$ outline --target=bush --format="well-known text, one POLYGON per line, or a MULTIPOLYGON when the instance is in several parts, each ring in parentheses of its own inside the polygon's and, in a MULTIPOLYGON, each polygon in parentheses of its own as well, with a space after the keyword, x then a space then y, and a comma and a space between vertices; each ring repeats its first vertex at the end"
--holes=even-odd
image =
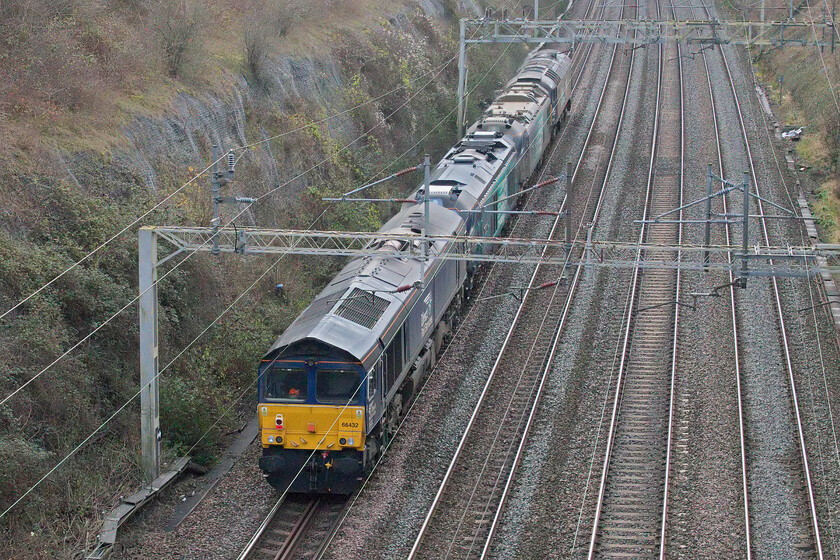
POLYGON ((160 391, 160 418, 164 441, 180 455, 189 452, 194 460, 201 464, 207 464, 213 461, 220 433, 229 426, 230 416, 223 418, 214 426, 219 417, 216 413, 224 410, 218 387, 214 386, 203 376, 196 375, 196 380, 188 380, 174 374, 162 377, 160 391))
POLYGON ((181 0, 174 2, 167 0, 150 0, 147 9, 151 20, 151 24, 156 33, 164 64, 170 76, 175 77, 181 76, 200 48, 200 34, 203 28, 202 7, 196 0, 181 0))
POLYGON ((256 84, 263 89, 267 88, 270 78, 267 62, 272 50, 272 40, 285 36, 295 23, 312 7, 305 3, 298 0, 280 0, 272 3, 267 3, 249 11, 248 15, 244 19, 243 33, 246 68, 256 84))
POLYGON ((244 38, 245 58, 247 69, 256 85, 265 89, 269 82, 269 77, 267 71, 266 64, 271 48, 269 40, 270 34, 270 30, 263 20, 257 17, 246 17, 245 28, 243 34, 244 38))
POLYGON ((22 492, 37 480, 35 474, 40 466, 46 463, 52 455, 32 442, 27 441, 16 435, 7 434, 0 441, 0 497, 4 504, 10 504, 18 498, 22 492))

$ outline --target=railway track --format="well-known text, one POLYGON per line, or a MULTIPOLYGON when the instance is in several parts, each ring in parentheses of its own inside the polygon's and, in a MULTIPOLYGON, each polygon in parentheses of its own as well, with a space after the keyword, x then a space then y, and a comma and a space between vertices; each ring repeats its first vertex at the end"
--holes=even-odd
POLYGON ((273 508, 251 540, 239 556, 239 560, 288 560, 292 558, 307 559, 317 559, 323 554, 323 548, 337 528, 348 501, 346 496, 320 496, 314 497, 290 495, 284 495, 273 508))
MULTIPOLYGON (((811 478, 809 461, 785 318, 778 281, 774 276, 770 280, 773 305, 778 323, 778 332, 790 397, 788 401, 792 414, 800 462, 798 471, 790 464, 790 478, 800 478, 801 484, 790 485, 800 489, 800 513, 789 523, 796 527, 789 537, 794 549, 789 552, 798 557, 823 559, 824 554, 813 484, 811 478)), ((754 539, 751 533, 753 525, 751 518, 753 514, 750 510, 750 473, 748 469, 750 449, 748 442, 755 446, 763 445, 761 441, 749 442, 745 435, 744 401, 749 395, 743 384, 742 361, 739 356, 742 352, 743 337, 739 337, 738 317, 744 313, 739 308, 734 286, 730 285, 730 303, 736 359, 736 382, 738 386, 744 496, 746 533, 746 558, 751 558, 753 554, 754 539)), ((762 195, 746 125, 739 97, 725 49, 719 47, 718 51, 728 87, 731 93, 741 139, 755 194, 762 195)), ((751 202, 750 207, 756 208, 761 226, 760 241, 769 246, 770 240, 763 204, 760 199, 751 202)), ((723 150, 720 142, 716 117, 716 129, 718 153, 718 166, 720 177, 727 171, 731 174, 737 170, 726 168, 723 159, 723 150)), ((705 16, 712 17, 712 11, 704 5, 705 16)), ((727 241, 733 234, 728 224, 726 230, 727 241)), ((729 212, 729 205, 724 197, 724 213, 729 212)), ((707 77, 711 86, 712 79, 707 65, 707 77)), ((734 278, 730 272, 730 281, 734 284, 734 278)))
MULTIPOLYGON (((780 341, 784 357, 785 369, 789 385, 790 399, 789 403, 792 409, 795 420, 796 437, 801 461, 802 492, 806 495, 807 511, 799 521, 800 525, 811 523, 810 527, 802 528, 794 538, 797 543, 795 547, 802 556, 822 559, 824 556, 813 486, 800 409, 798 392, 795 380, 785 318, 777 279, 773 277, 770 281, 772 286, 773 301, 779 324, 780 341)), ((736 87, 731 72, 725 51, 721 49, 720 52, 737 111, 739 125, 756 194, 761 197, 761 190, 756 178, 755 164, 736 87)), ((770 243, 762 200, 756 200, 761 226, 761 238, 766 246, 770 243)), ((738 306, 733 299, 733 305, 738 306)))
MULTIPOLYGON (((447 472, 408 558, 462 558, 485 557, 491 549, 492 538, 510 488, 557 346, 575 289, 580 281, 582 267, 577 268, 570 286, 566 289, 556 280, 563 272, 556 267, 537 267, 528 286, 554 287, 542 297, 531 290, 526 293, 447 472)), ((585 220, 597 221, 605 186, 609 178, 626 105, 633 60, 631 55, 630 68, 625 69, 615 62, 617 49, 613 49, 609 70, 585 144, 573 173, 573 181, 581 181, 587 155, 595 164, 585 171, 592 175, 582 182, 602 185, 594 199, 590 196, 577 233, 579 238, 585 220), (613 126, 610 153, 605 166, 600 155, 589 154, 590 143, 607 144, 607 134, 596 130, 604 100, 619 95, 622 100, 619 117, 613 126), (614 86, 623 82, 623 89, 614 86), (626 79, 619 78, 625 71, 626 79)), ((559 222, 554 222, 553 236, 559 222)))
MULTIPOLYGON (((680 281, 680 272, 661 270, 641 270, 637 267, 633 273, 627 309, 620 362, 613 394, 613 402, 588 557, 664 557, 665 552, 673 411, 677 358, 680 281)), ((663 69, 665 47, 659 46, 656 111, 642 220, 665 213, 679 206, 682 200, 684 149, 682 65, 679 49, 674 46, 676 63, 663 69)), ((676 224, 643 224, 639 236, 639 242, 668 244, 681 243, 682 227, 676 224)), ((672 255, 657 255, 668 259, 672 255)))
MULTIPOLYGON (((325 516, 320 510, 324 509, 323 501, 283 496, 263 522, 260 528, 240 555, 239 560, 271 558, 275 560, 294 557, 313 558, 320 558, 329 546, 333 536, 346 516, 347 509, 352 502, 342 503, 338 512, 335 505, 325 516)), ((593 45, 589 45, 582 57, 574 57, 574 90, 581 79, 593 45)), ((590 5, 590 9, 595 5, 594 0, 590 5)))
MULTIPOLYGON (((662 271, 636 272, 633 280, 617 383, 613 391, 613 409, 588 557, 665 557, 667 553, 668 501, 671 450, 673 433, 675 375, 677 370, 678 306, 672 315, 670 302, 679 301, 679 275, 662 271)), ((771 277, 770 284, 788 387, 801 470, 790 474, 803 482, 790 485, 801 489, 801 510, 790 537, 794 544, 791 555, 823 559, 818 517, 784 313, 777 279, 771 277)), ((749 458, 750 444, 746 436, 742 354, 743 337, 739 337, 739 317, 746 311, 739 306, 735 288, 735 277, 730 273, 729 298, 732 333, 735 351, 735 383, 737 387, 741 477, 745 533, 744 555, 751 559, 753 550, 751 527, 749 458)), ((720 60, 733 101, 741 138, 752 178, 757 177, 754 160, 736 87, 725 51, 719 49, 720 60)), ((719 176, 736 171, 725 166, 717 106, 706 52, 701 51, 711 97, 719 176)), ((668 244, 673 243, 676 226, 647 225, 639 240, 668 244)), ((679 206, 679 200, 657 197, 655 188, 645 214, 656 215, 679 206)), ((751 202, 760 218, 760 244, 769 245, 770 241, 762 200, 751 202)), ((728 224, 724 232, 728 243, 734 235, 728 224)), ((755 193, 761 196, 760 185, 753 182, 755 193)), ((659 130, 673 129, 663 121, 659 130)), ((724 199, 724 214, 731 212, 724 199)))
MULTIPOLYGON (((765 280, 777 321, 779 345, 789 397, 791 422, 779 425, 794 431, 800 461, 782 460, 782 468, 787 470, 783 483, 792 498, 790 507, 799 512, 783 522, 784 512, 771 512, 780 523, 773 531, 789 532, 785 537, 791 544, 785 553, 792 557, 823 558, 822 544, 798 395, 779 285, 776 279, 765 280)), ((743 542, 741 555, 752 559, 755 550, 760 558, 768 555, 767 543, 756 545, 756 538, 767 540, 768 512, 752 512, 752 492, 767 492, 767 487, 758 486, 750 469, 764 470, 781 466, 767 464, 767 447, 775 444, 760 437, 748 437, 748 401, 752 400, 755 408, 756 396, 744 382, 745 374, 744 354, 748 353, 750 334, 744 335, 739 327, 755 319, 749 316, 753 312, 747 302, 746 293, 736 289, 735 276, 729 273, 728 313, 734 352, 734 382, 737 398, 737 425, 740 456, 739 460, 742 501, 743 542), (764 531, 753 534, 755 523, 764 524, 764 531)), ((756 178, 756 162, 753 156, 737 89, 725 50, 699 51, 711 106, 717 175, 739 176, 743 166, 733 166, 731 153, 726 159, 721 133, 725 125, 719 107, 731 98, 732 107, 728 107, 730 122, 735 121, 746 164, 752 177, 756 178), (710 66, 717 62, 719 72, 715 88, 710 66)), ((768 245, 770 239, 766 219, 760 218, 760 231, 753 242, 768 245)), ((723 213, 739 212, 742 206, 740 192, 733 209, 732 201, 723 200, 723 213)), ((727 225, 723 231, 727 244, 742 233, 740 228, 727 225)), ((660 551, 660 558, 665 556, 666 522, 663 514, 660 551)), ((759 216, 765 216, 761 200, 751 202, 752 211, 759 216)), ((753 178, 754 193, 761 195, 760 185, 753 178)), ((695 17, 694 8, 688 8, 691 17, 695 17)), ((756 376, 747 368, 746 376, 756 376)), ((706 17, 713 17, 706 7, 706 17)), ((664 489, 667 497, 667 481, 664 489)), ((670 551, 671 557, 678 553, 670 551)), ((750 283, 762 282, 754 279, 750 283)))
MULTIPOLYGON (((499 357, 409 557, 485 557, 492 549, 492 540, 521 455, 578 278, 577 272, 570 287, 555 285, 553 290, 526 293, 499 357), (526 324, 539 332, 530 343, 513 329, 526 324), (526 303, 540 305, 548 313, 537 315, 524 309, 526 303), (514 375, 499 373, 523 363, 527 365, 514 375), (494 384, 507 386, 506 395, 497 395, 494 384), (483 456, 471 454, 472 447, 490 451, 483 456), (486 414, 481 408, 495 410, 495 416, 486 414)), ((629 309, 621 369, 625 374, 622 388, 614 391, 616 422, 606 474, 598 524, 593 529, 590 557, 639 553, 666 555, 669 480, 674 410, 674 380, 676 376, 679 314, 680 276, 670 271, 635 271, 632 304, 629 309)), ((662 108, 657 111, 657 135, 679 130, 679 138, 653 140, 644 215, 656 215, 681 204, 682 188, 668 191, 667 185, 682 184, 683 109, 680 95, 678 126, 673 111, 666 116, 669 95, 663 93, 663 48, 659 48, 659 93, 663 97, 662 108), (673 171, 674 146, 679 145, 679 172, 673 171)), ((804 538, 798 548, 822 559, 819 531, 796 392, 779 293, 773 281, 781 329, 780 336, 786 358, 804 468, 802 487, 809 495, 813 537, 804 538)), ((738 356, 738 314, 735 291, 730 285, 732 325, 736 351, 736 379, 738 398, 747 558, 751 557, 747 456, 740 367, 738 356)), ((679 245, 682 232, 678 226, 658 224, 644 228, 640 241, 679 245)), ((531 276, 531 287, 555 279, 562 273, 558 268, 541 267, 531 276)), ((610 151, 605 172, 592 173, 591 183, 606 182, 614 153, 610 151)), ((601 196, 581 214, 597 221, 601 196)), ((574 172, 578 185, 582 179, 578 175, 586 150, 585 146, 574 172)), ((725 171, 718 135, 719 174, 725 171)), ((679 86, 682 90, 682 61, 678 50, 679 86)), ((586 140, 587 146, 598 121, 597 113, 586 140)), ((727 66, 730 83, 737 104, 737 93, 727 66)), ((749 153, 748 139, 741 120, 743 138, 749 153)), ((579 65, 576 81, 582 76, 584 64, 579 65)), ((605 82, 601 102, 610 84, 610 78, 605 82)), ((763 226, 765 243, 769 244, 767 230, 763 226)), ((719 119, 714 114, 715 134, 719 119)), ((621 125, 615 128, 616 142, 621 125)), ((726 66, 725 53, 720 53, 726 66)))
MULTIPOLYGON (((741 489, 743 504, 744 537, 743 550, 745 556, 748 560, 752 558, 749 484, 747 470, 747 449, 745 431, 745 424, 741 356, 739 350, 739 338, 735 290, 735 277, 731 270, 728 274, 729 310, 733 340, 734 358, 734 372, 737 400, 737 421, 740 461, 741 489)), ((705 51, 701 53, 711 107, 717 165, 717 171, 720 176, 724 174, 723 151, 720 130, 720 124, 707 55, 705 51)), ((733 233, 728 224, 724 229, 726 242, 732 242, 733 233)), ((722 200, 724 214, 729 211, 725 196, 722 200)), ((732 256, 727 255, 728 262, 732 264, 732 256)), ((696 11, 691 7, 692 16, 696 11)))

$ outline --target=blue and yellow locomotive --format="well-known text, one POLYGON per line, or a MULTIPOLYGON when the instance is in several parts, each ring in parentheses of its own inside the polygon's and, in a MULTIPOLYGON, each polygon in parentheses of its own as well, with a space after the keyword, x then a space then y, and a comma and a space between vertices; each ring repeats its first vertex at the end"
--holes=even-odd
MULTIPOLYGON (((263 453, 259 465, 270 483, 281 491, 347 494, 355 490, 394 433, 411 397, 436 358, 469 286, 474 270, 462 261, 435 258, 449 242, 431 242, 427 263, 407 251, 417 248, 425 220, 423 204, 407 204, 379 230, 384 236, 374 244, 375 254, 351 260, 272 346, 260 364, 258 405, 263 453)), ((555 50, 537 50, 528 59, 483 116, 433 170, 428 194, 422 186, 414 192, 414 200, 430 199, 429 236, 496 236, 504 227, 507 215, 476 210, 508 210, 516 204, 515 195, 539 164, 557 126, 570 107, 570 58, 555 50)))

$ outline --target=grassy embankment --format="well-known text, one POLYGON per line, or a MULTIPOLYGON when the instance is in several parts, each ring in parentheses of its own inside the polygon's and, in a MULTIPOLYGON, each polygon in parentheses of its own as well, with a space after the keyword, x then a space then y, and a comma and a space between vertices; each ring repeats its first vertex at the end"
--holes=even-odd
MULTIPOLYGON (((833 95, 840 95, 840 51, 832 53, 826 48, 822 53, 814 47, 805 48, 789 45, 783 48, 763 52, 753 51, 753 58, 756 62, 756 73, 770 100, 777 118, 785 129, 804 127, 805 132, 801 141, 790 144, 814 181, 819 185, 812 204, 818 219, 822 239, 826 242, 840 242, 840 181, 837 176, 840 171, 840 110, 833 95)), ((722 7, 733 17, 760 20, 758 4, 749 3, 749 8, 744 13, 744 2, 737 0, 723 0, 722 7)), ((808 4, 795 2, 795 18, 799 21, 822 18, 823 9, 831 10, 830 3, 814 4, 809 11, 808 4)), ((766 17, 772 21, 782 21, 788 17, 787 9, 768 9, 766 17)), ((821 37, 821 31, 809 28, 803 33, 813 41, 815 32, 821 37)))
MULTIPOLYGON (((257 225, 303 227, 324 210, 320 196, 350 190, 408 149, 440 121, 445 122, 390 169, 408 166, 428 151, 436 158, 453 142, 453 92, 457 68, 450 64, 434 83, 424 88, 426 73, 444 63, 457 49, 455 3, 447 0, 444 20, 426 17, 412 0, 327 0, 267 2, 128 0, 105 2, 23 0, 0 5, 0 129, 5 142, 0 157, 4 178, 0 185, 0 314, 76 261, 208 164, 211 131, 194 131, 203 159, 191 160, 182 153, 149 156, 155 175, 154 186, 126 157, 133 150, 126 135, 138 118, 161 123, 182 96, 233 104, 239 93, 244 97, 246 137, 250 142, 308 124, 306 130, 272 141, 267 147, 282 182, 329 156, 333 159, 255 208, 257 225), (335 62, 344 87, 325 102, 278 94, 275 68, 284 57, 335 62), (351 131, 342 135, 320 120, 328 114, 366 102, 341 121, 351 131), (377 126, 348 149, 344 139, 377 126), (399 92, 376 99, 400 84, 399 92)), ((190 452, 200 461, 212 463, 225 434, 241 422, 232 413, 211 428, 241 393, 251 397, 256 362, 273 339, 304 307, 341 264, 333 260, 285 259, 193 346, 178 356, 271 262, 253 257, 205 258, 198 255, 160 282, 162 365, 174 361, 161 382, 162 425, 167 458, 187 451, 209 430, 209 436, 190 452), (286 285, 287 298, 278 300, 270 288, 279 281, 286 285)), ((136 307, 131 305, 92 337, 0 408, 0 507, 6 508, 138 390, 136 307)), ((0 522, 2 557, 57 557, 78 550, 95 534, 103 512, 139 483, 138 403, 134 402, 0 522)), ((136 293, 136 233, 133 229, 0 321, 0 398, 4 398, 129 302, 136 293)), ((210 215, 207 177, 202 177, 145 222, 206 226, 210 215)), ((369 229, 378 227, 388 208, 350 206, 330 208, 318 224, 320 228, 369 229)), ((258 195, 272 188, 264 157, 246 155, 237 168, 235 186, 244 195, 258 195)), ((483 47, 470 54, 472 83, 487 71, 505 47, 483 47)), ((514 45, 492 73, 508 76, 525 51, 514 45)), ((470 98, 473 105, 488 97, 501 79, 490 76, 470 98)), ((413 179, 389 188, 405 192, 413 179)))

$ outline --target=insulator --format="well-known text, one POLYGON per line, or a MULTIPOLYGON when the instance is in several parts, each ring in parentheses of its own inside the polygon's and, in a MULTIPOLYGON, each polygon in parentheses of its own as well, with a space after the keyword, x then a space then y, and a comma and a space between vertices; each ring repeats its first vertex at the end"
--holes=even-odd
POLYGON ((235 157, 233 151, 229 151, 227 155, 228 163, 228 169, 229 173, 234 171, 235 161, 235 157))

